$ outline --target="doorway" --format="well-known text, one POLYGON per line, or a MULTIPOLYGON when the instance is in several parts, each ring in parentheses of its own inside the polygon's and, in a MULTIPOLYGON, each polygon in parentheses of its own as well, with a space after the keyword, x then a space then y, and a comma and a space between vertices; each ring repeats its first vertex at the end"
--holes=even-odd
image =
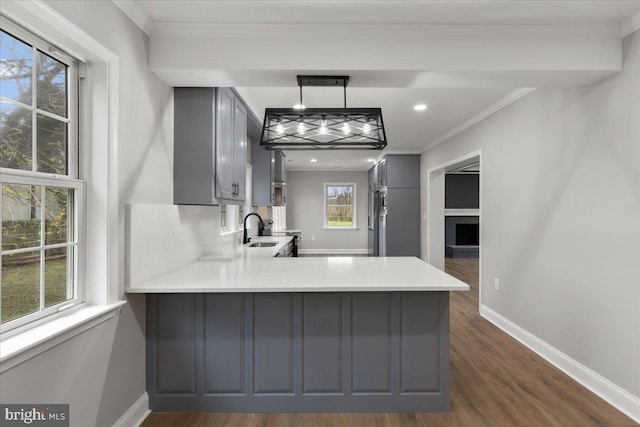
POLYGON ((481 213, 481 153, 478 151, 452 160, 429 170, 427 188, 427 262, 470 285, 473 298, 478 298, 478 307, 481 303, 481 213))

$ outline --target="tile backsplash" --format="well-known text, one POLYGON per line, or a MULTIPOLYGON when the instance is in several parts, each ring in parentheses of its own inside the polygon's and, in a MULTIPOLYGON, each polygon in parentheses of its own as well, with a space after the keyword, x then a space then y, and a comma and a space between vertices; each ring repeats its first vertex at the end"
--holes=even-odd
POLYGON ((133 204, 127 206, 126 228, 126 242, 127 246, 126 265, 127 285, 143 282, 195 262, 204 255, 212 255, 224 258, 234 257, 238 252, 237 235, 233 233, 220 236, 220 206, 195 206, 152 204, 133 204))

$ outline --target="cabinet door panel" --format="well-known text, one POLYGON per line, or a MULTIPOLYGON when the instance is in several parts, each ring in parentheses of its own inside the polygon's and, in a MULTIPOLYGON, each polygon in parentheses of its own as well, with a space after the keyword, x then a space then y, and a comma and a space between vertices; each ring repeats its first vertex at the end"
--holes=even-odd
POLYGON ((156 318, 156 371, 156 393, 191 394, 196 393, 196 385, 195 316, 195 295, 191 294, 177 295, 170 294, 157 296, 157 312, 163 315, 156 318))
POLYGON ((401 321, 400 342, 401 347, 400 370, 401 392, 433 392, 439 390, 440 343, 439 326, 439 293, 424 292, 416 294, 404 293, 401 297, 401 321))
POLYGON ((244 343, 245 339, 244 332, 245 303, 243 294, 210 294, 205 296, 205 306, 204 329, 205 340, 204 349, 205 387, 206 393, 216 393, 223 394, 244 392, 244 343))
POLYGON ((343 310, 341 294, 303 294, 303 393, 343 393, 343 333, 342 316, 343 310))
POLYGON ((234 125, 233 121, 234 113, 234 94, 230 89, 224 88, 217 89, 216 121, 216 198, 230 199, 234 199, 234 189, 233 162, 234 146, 233 142, 234 136, 234 125))
POLYGON ((241 101, 235 97, 234 110, 234 136, 233 159, 233 172, 234 180, 237 186, 235 200, 244 200, 246 189, 246 177, 245 172, 247 141, 247 112, 241 101))
POLYGON ((391 391, 391 294, 379 293, 358 293, 352 295, 352 385, 354 394, 361 393, 387 393, 391 391))
POLYGON ((293 393, 293 294, 255 294, 254 301, 254 393, 261 394, 293 393))

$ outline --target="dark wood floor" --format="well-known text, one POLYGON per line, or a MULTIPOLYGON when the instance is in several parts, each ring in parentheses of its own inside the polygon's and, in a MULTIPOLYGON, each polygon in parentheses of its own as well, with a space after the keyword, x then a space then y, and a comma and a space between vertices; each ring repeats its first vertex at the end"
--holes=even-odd
POLYGON ((451 292, 451 410, 447 413, 396 413, 338 414, 332 413, 274 414, 186 413, 152 413, 141 426, 147 427, 210 426, 249 427, 298 427, 353 426, 357 427, 396 426, 461 426, 465 427, 516 426, 636 426, 637 424, 487 321, 478 315, 478 259, 446 259, 446 271, 469 284, 471 292, 451 292))

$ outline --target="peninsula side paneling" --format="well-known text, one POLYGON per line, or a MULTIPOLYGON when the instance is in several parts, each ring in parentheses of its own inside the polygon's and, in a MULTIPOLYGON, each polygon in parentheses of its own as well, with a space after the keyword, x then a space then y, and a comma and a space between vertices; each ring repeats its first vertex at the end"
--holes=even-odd
POLYGON ((340 292, 149 294, 147 304, 147 385, 152 411, 275 412, 447 411, 449 406, 449 292, 340 292))

